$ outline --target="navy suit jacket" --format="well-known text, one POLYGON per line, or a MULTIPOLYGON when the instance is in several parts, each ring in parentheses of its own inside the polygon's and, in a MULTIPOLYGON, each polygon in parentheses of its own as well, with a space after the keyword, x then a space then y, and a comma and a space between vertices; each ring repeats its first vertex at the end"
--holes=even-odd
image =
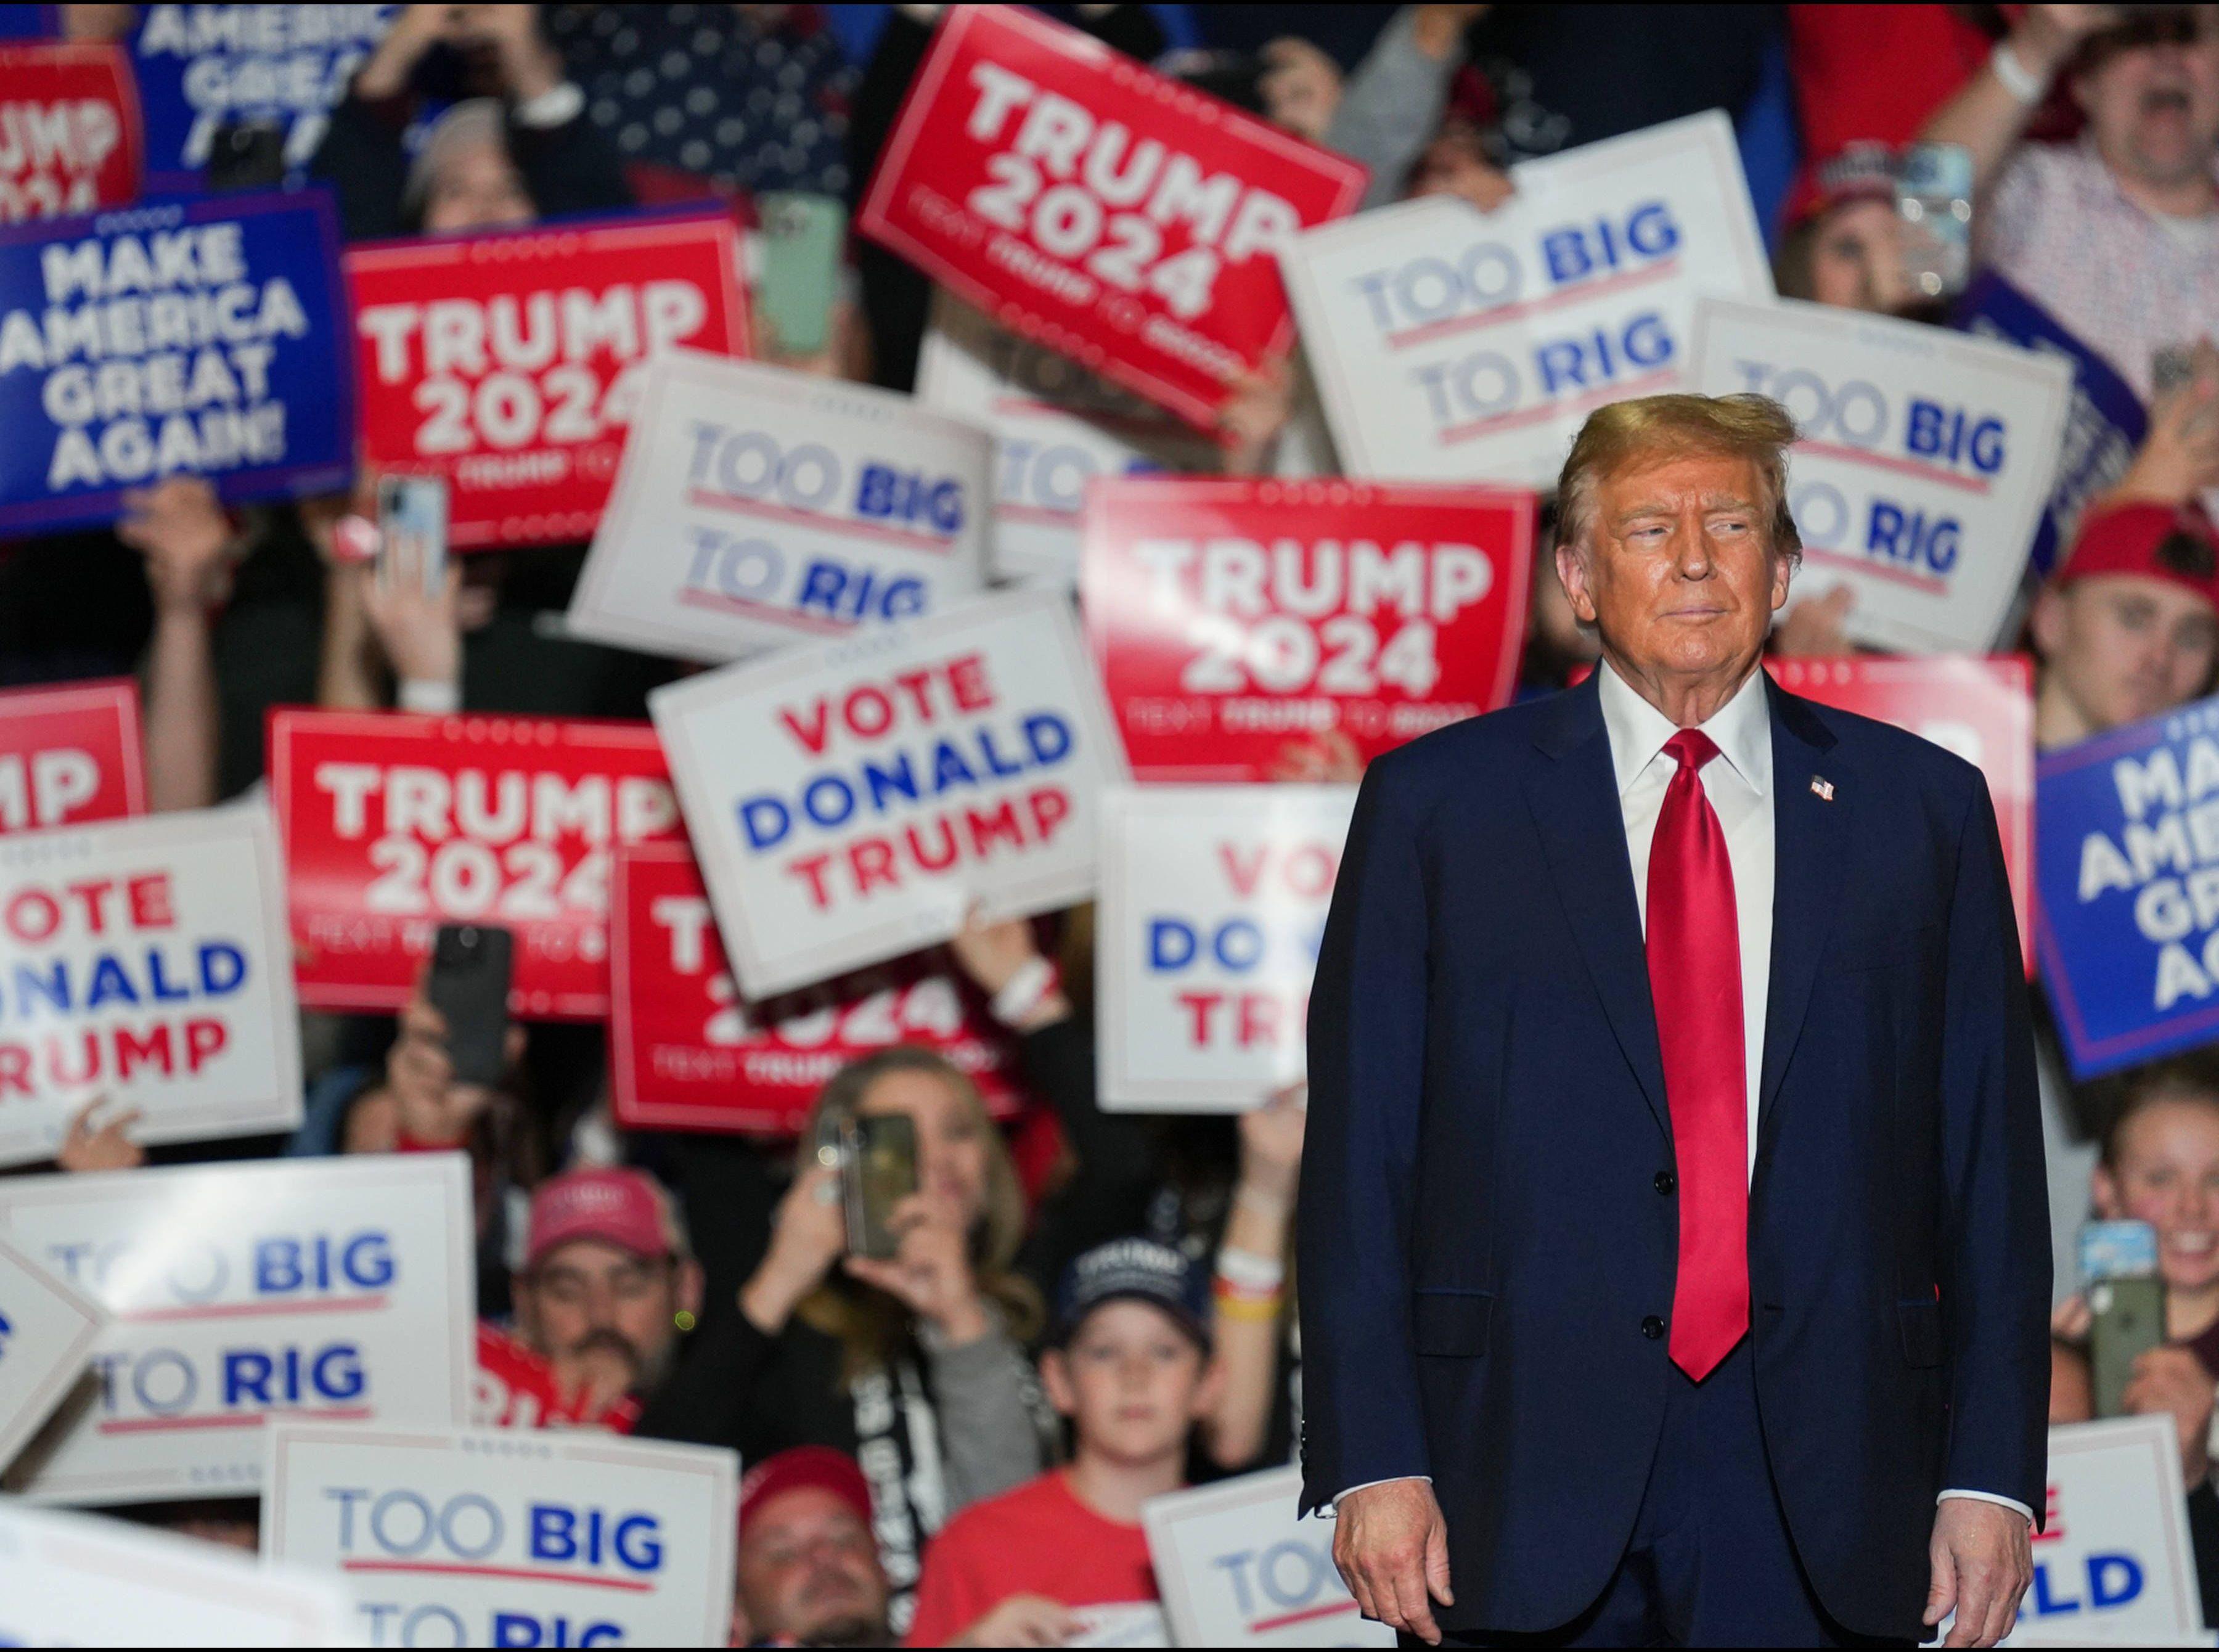
MULTIPOLYGON (((1634 1529, 1675 1372, 1648 1317, 1669 1318, 1678 1246, 1673 1146, 1638 911, 1608 741, 1594 681, 1448 728, 1375 761, 1360 791, 1317 966, 1309 1018, 1309 1113, 1298 1226, 1306 1510, 1364 1481, 1429 1475, 1445 1518, 1456 1605, 1436 1616, 1454 1630, 1545 1630, 1576 1618, 1607 1586, 1634 1529)), ((1854 1631, 1920 1638, 1936 1498, 1944 1487, 1991 1492, 2043 1509, 2050 1265, 2045 1177, 2027 991, 1992 807, 1977 769, 1893 726, 1816 705, 1768 685, 1775 770, 1776 893, 1749 1242, 1755 1379, 1770 1464, 1799 1556, 1825 1609, 1854 1631)))

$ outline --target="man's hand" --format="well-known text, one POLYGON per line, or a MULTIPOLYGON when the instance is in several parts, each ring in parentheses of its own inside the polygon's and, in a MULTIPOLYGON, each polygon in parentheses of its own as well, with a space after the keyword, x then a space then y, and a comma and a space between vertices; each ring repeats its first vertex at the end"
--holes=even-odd
POLYGON ((1993 1647, 2016 1624, 2019 1604, 2032 1580, 2030 1530, 2027 1518, 2014 1509, 1979 1499, 1951 1496, 1939 1503, 1930 1546, 1932 1578, 1924 1622, 1931 1628, 1955 1610, 1955 1621, 1943 1645, 1993 1647))
POLYGON ((1336 1565, 1364 1615, 1437 1646, 1442 1638, 1431 1609, 1431 1600, 1453 1605, 1444 1518, 1428 1481, 1411 1477, 1364 1487, 1346 1494, 1339 1503, 1333 1554, 1336 1565))

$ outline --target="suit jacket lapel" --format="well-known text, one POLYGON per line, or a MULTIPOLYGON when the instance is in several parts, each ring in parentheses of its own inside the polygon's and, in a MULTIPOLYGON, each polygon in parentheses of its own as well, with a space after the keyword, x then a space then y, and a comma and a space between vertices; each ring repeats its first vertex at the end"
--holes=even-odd
POLYGON ((1616 1038, 1669 1140, 1669 1121, 1644 943, 1608 739, 1601 715, 1595 677, 1557 697, 1543 710, 1534 737, 1538 755, 1527 764, 1526 790, 1557 894, 1616 1038))
POLYGON ((1857 791, 1835 739, 1805 701, 1767 682, 1771 705, 1775 806, 1775 875, 1769 982, 1759 1102, 1760 1139, 1768 1128, 1782 1078, 1805 1021, 1816 970, 1841 905, 1841 879, 1857 791), (1813 782, 1833 789, 1830 800, 1813 782))

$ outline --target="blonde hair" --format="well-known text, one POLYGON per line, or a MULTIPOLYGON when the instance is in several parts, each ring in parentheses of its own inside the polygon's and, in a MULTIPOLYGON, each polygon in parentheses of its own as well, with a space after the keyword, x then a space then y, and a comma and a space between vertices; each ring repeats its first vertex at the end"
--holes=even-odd
POLYGON ((1638 464, 1692 456, 1746 458, 1758 472, 1772 550, 1799 563, 1802 543, 1787 505, 1787 451, 1798 438, 1793 421, 1779 402, 1751 393, 1719 397, 1675 393, 1608 403, 1589 415, 1572 444, 1558 480, 1559 542, 1582 551, 1594 525, 1596 491, 1603 480, 1638 464))

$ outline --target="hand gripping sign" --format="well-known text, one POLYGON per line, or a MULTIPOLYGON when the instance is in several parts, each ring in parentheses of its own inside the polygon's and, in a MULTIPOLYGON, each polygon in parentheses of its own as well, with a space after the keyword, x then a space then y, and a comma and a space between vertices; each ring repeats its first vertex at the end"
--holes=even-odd
POLYGON ((302 1002, 314 1008, 396 1009, 409 999, 443 922, 506 925, 514 933, 511 1013, 531 1019, 596 1020, 608 1014, 606 928, 609 855, 613 847, 678 835, 678 817, 659 743, 649 726, 633 723, 284 711, 270 715, 269 777, 286 857, 289 914, 302 1002))
POLYGON ((1157 786, 1110 789, 1103 797, 1102 894, 1097 924, 1099 1093, 1103 1110, 1237 1112, 1262 1104, 1274 1090, 1303 1078, 1309 984, 1355 798, 1353 786, 1157 786))
POLYGON ((2032 1536, 2035 1580, 2021 1603, 2018 1624, 2007 1645, 2208 1645, 2181 1481, 2179 1445, 2170 1418, 2144 1416, 2050 1429, 2045 1528, 2032 1536))
POLYGON ((116 47, 103 45, 26 43, 0 46, 0 221, 12 222, 88 214, 127 203, 138 195, 142 161, 138 101, 125 58, 116 47))
POLYGON ((102 1306, 111 1318, 91 1355, 97 1389, 92 1405, 47 1432, 9 1470, 6 1488, 45 1500, 89 1503, 252 1494, 263 1484, 262 1429, 282 1416, 403 1426, 451 1426, 469 1404, 476 1232, 464 1154, 413 1153, 330 1159, 287 1159, 95 1174, 0 1178, 0 1235, 102 1306))
POLYGON ((1789 505, 1803 542, 1806 591, 1847 582, 1855 595, 1847 629, 1857 642, 1906 653, 1980 652, 1995 643, 2049 498, 2073 382, 2070 367, 2053 357, 1924 325, 1791 300, 1762 306, 1706 300, 1699 309, 1693 355, 1697 387, 1708 394, 1757 392, 1781 403, 1800 432, 1790 464, 1789 505))
POLYGON ((53 1158, 73 1114, 96 1096, 144 1115, 130 1133, 141 1142, 192 1140, 294 1128, 301 1119, 301 1067, 291 972, 283 921, 282 875, 274 835, 261 812, 241 805, 0 836, 0 1165, 53 1158))
POLYGON ((770 1001, 751 1003, 740 998, 692 852, 681 843, 655 843, 618 851, 615 858, 610 922, 612 1100, 617 1123, 626 1128, 726 1132, 790 1138, 798 1133, 823 1085, 848 1062, 900 1044, 935 1049, 972 1077, 998 1115, 1015 1112, 1014 1053, 1008 1034, 993 1024, 977 993, 958 979, 944 953, 921 953, 770 1001))
POLYGON ((1393 1646, 1395 1630, 1362 1618, 1359 1607, 1343 1583, 1332 1557, 1333 1525, 1315 1516, 1296 1519, 1301 1471, 1288 1467, 1153 1498, 1142 1506, 1142 1521, 1174 1643, 1183 1646, 1393 1646))
POLYGON ((1085 487, 1091 478, 1162 471, 1203 475, 1220 469, 1220 450, 1157 407, 1049 349, 1004 331, 942 289, 918 358, 917 395, 923 402, 991 432, 995 445, 993 571, 1006 580, 1038 579, 1067 587, 1077 583, 1085 487))
POLYGON ((1552 486, 1572 435, 1591 410, 1610 401, 1691 387, 1688 341, 1697 295, 1710 292, 1759 300, 1772 296, 1769 270, 1728 119, 1714 110, 1514 167, 1514 197, 1490 214, 1448 196, 1416 199, 1300 235, 1281 260, 1340 459, 1352 475, 1552 486))
POLYGON ((647 358, 676 345, 724 355, 744 354, 749 326, 731 220, 722 214, 699 213, 351 247, 343 260, 354 320, 364 459, 375 469, 442 475, 451 487, 450 543, 458 550, 572 542, 592 536, 615 477, 647 358))
POLYGON ((4 1470, 19 1450, 77 1383, 107 1317, 96 1303, 0 1238, 0 1470, 4 1470))
POLYGON ((1237 380, 1287 349, 1293 326, 1273 258, 1299 229, 1350 213, 1364 190, 1364 169, 1162 77, 1081 33, 1015 7, 951 8, 911 87, 863 203, 856 227, 997 320, 1209 430, 1237 380))
POLYGON ((738 1461, 730 1450, 547 1432, 412 1431, 289 1424, 272 1429, 261 1550, 266 1559, 341 1574, 357 1599, 357 1632, 373 1646, 720 1646, 726 1642, 731 1620, 738 1461))
POLYGON ((0 535, 14 536, 115 519, 124 492, 179 474, 204 476, 232 501, 344 488, 353 471, 352 405, 333 212, 328 197, 320 192, 154 202, 93 216, 0 228, 0 424, 10 438, 0 450, 0 535))
POLYGON ((1142 478, 1096 481, 1090 490, 1081 582, 1088 632, 1136 775, 1142 779, 1265 779, 1302 746, 1346 746, 1366 759, 1435 728, 1505 705, 1514 686, 1525 623, 1534 507, 1531 495, 1475 488, 1349 482, 1142 478))
POLYGON ((2036 935, 2043 975, 2074 1075, 2082 1079, 2219 1038, 2219 699, 2210 699, 2042 756, 2036 764, 2036 935))
POLYGON ((926 410, 907 396, 774 368, 676 350, 649 367, 633 438, 570 606, 571 628, 582 636, 689 658, 724 661, 799 638, 839 637, 873 625, 935 612, 985 582, 991 444, 983 431, 926 410))
POLYGON ((973 600, 939 616, 825 647, 799 647, 656 691, 650 699, 689 831, 743 995, 762 998, 950 939, 975 903, 989 920, 1032 915, 1084 899, 1096 883, 1096 794, 1127 771, 1101 692, 1062 595, 1029 590, 973 600))
POLYGON ((219 1544, 106 1518, 0 1501, 0 1646, 77 1646, 336 1647, 349 1644, 350 1603, 339 1581, 266 1568, 219 1544))
POLYGON ((2022 656, 1882 658, 1863 656, 1843 659, 1768 658, 1767 668, 1783 688, 1820 703, 1881 720, 1910 730, 1959 755, 1982 771, 1996 811, 2024 960, 2030 976, 2034 962, 2032 820, 2035 798, 2031 661, 2022 656))
POLYGON ((0 692, 0 834, 140 815, 146 811, 146 788, 137 686, 131 679, 112 679, 0 692))

